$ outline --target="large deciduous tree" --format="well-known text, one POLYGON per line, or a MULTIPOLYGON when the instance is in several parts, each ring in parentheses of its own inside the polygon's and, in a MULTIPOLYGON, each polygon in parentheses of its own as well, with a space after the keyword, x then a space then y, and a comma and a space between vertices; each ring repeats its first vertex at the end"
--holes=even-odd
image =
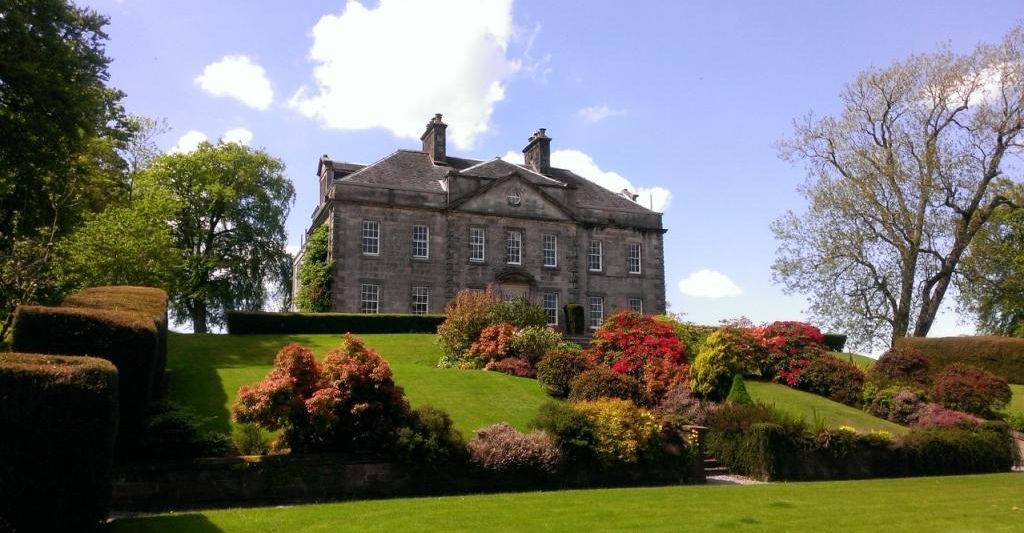
POLYGON ((789 212, 772 225, 780 245, 773 275, 787 292, 809 294, 813 317, 835 329, 846 331, 858 345, 875 345, 907 335, 926 336, 954 280, 957 267, 973 239, 995 214, 1014 203, 991 184, 997 179, 1020 183, 1011 163, 1021 154, 1024 114, 1024 29, 1017 27, 997 45, 983 45, 965 55, 948 51, 914 56, 883 69, 863 71, 841 94, 842 110, 834 116, 808 116, 796 123, 794 136, 782 143, 782 157, 805 163, 810 176, 801 191, 810 204, 804 213, 789 212))
POLYGON ((139 187, 165 187, 177 207, 169 218, 171 240, 183 259, 182 273, 172 298, 172 311, 178 321, 191 320, 195 333, 205 333, 209 324, 222 325, 224 310, 261 310, 268 297, 268 285, 280 287, 291 283, 283 274, 289 272, 291 257, 285 250, 286 236, 284 224, 294 199, 294 186, 284 174, 283 163, 260 150, 254 150, 236 143, 211 144, 203 142, 194 152, 161 155, 138 177, 139 187))
MULTIPOLYGON (((960 283, 963 308, 974 315, 980 330, 986 333, 1024 337, 1024 209, 1001 210, 994 215, 989 223, 978 232, 961 264, 960 283)), ((1020 204, 1024 204, 1024 200, 1016 200, 1020 204)))
POLYGON ((131 127, 125 124, 120 92, 107 86, 109 58, 104 54, 106 18, 89 9, 76 7, 66 0, 10 0, 0 3, 0 314, 4 317, 0 335, 8 328, 11 309, 20 303, 60 296, 51 274, 54 244, 91 212, 99 211, 119 196, 116 185, 124 170, 124 161, 117 155, 118 146, 131 136, 131 127))

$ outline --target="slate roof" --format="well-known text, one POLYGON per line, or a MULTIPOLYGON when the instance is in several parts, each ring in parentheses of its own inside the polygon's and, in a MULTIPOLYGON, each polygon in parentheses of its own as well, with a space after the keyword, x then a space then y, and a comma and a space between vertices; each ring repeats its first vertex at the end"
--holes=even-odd
POLYGON ((486 161, 446 156, 446 165, 436 165, 424 151, 400 149, 370 165, 362 165, 350 163, 332 162, 335 183, 349 183, 423 192, 445 193, 441 183, 449 172, 454 171, 469 175, 490 178, 501 178, 516 170, 521 176, 540 186, 560 186, 565 184, 577 186, 576 200, 578 208, 591 209, 609 209, 647 214, 654 212, 566 169, 552 167, 547 177, 535 172, 524 165, 497 159, 486 161))

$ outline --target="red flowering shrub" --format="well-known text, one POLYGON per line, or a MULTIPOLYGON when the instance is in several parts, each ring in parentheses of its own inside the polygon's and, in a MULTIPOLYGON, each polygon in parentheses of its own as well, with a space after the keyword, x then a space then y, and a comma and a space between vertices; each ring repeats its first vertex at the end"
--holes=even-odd
POLYGON ((834 401, 853 406, 861 405, 865 377, 863 371, 849 362, 840 360, 825 353, 821 356, 810 359, 808 364, 799 372, 797 388, 826 397, 834 401))
POLYGON ((409 407, 401 388, 394 384, 389 366, 376 352, 367 348, 359 338, 346 334, 342 346, 328 353, 322 365, 318 364, 309 349, 294 344, 284 347, 275 358, 274 369, 258 384, 241 388, 233 410, 233 417, 237 422, 253 423, 270 430, 283 430, 277 448, 290 448, 294 451, 329 451, 380 450, 392 444, 396 429, 408 420, 409 407))
POLYGON ((932 403, 922 405, 918 412, 913 426, 917 428, 979 426, 983 421, 982 419, 967 413, 955 410, 949 409, 939 404, 932 403))
POLYGON ((978 415, 985 415, 1006 405, 1011 399, 1011 391, 1006 381, 983 369, 959 363, 954 363, 947 366, 935 377, 932 393, 933 400, 949 408, 978 415))
POLYGON ((547 433, 540 431, 533 431, 527 434, 520 433, 510 425, 502 423, 479 429, 469 444, 469 452, 472 461, 484 469, 500 471, 535 470, 549 472, 555 470, 561 459, 561 453, 557 444, 547 433))
POLYGON ((759 341, 763 349, 759 365, 762 376, 774 378, 782 371, 787 371, 787 376, 778 381, 788 383, 793 380, 792 372, 800 370, 804 363, 794 363, 794 360, 809 359, 808 351, 818 352, 824 350, 824 336, 819 329, 804 322, 790 321, 777 321, 760 328, 755 328, 752 333, 759 341))
POLYGON ((478 338, 471 345, 468 352, 470 356, 483 362, 502 359, 510 356, 513 336, 520 329, 509 323, 501 323, 489 326, 482 330, 478 338))
POLYGON ((588 401, 606 398, 627 399, 637 403, 642 403, 644 394, 640 382, 628 374, 620 373, 602 366, 597 366, 589 370, 583 372, 571 380, 568 398, 572 401, 588 401))
MULTIPOLYGON (((679 381, 680 376, 685 376, 685 364, 684 347, 677 337, 671 324, 655 319, 651 316, 623 310, 614 314, 596 331, 590 344, 584 352, 591 361, 637 379, 652 391, 663 394, 671 383, 679 381), (658 382, 648 384, 648 380, 658 382)), ((656 403, 661 398, 651 398, 656 403)))
POLYGON ((494 371, 503 373, 518 377, 535 378, 537 373, 533 366, 525 359, 517 357, 509 357, 503 359, 490 361, 485 365, 484 370, 489 371, 494 371))
POLYGON ((871 368, 869 376, 874 383, 885 384, 892 383, 926 387, 930 382, 930 360, 924 352, 913 348, 897 347, 889 350, 883 354, 871 368))

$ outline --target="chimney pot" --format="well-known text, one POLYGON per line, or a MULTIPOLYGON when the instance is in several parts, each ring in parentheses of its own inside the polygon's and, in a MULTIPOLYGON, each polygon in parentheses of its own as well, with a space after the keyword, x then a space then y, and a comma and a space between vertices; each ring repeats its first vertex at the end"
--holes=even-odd
POLYGON ((550 172, 550 143, 551 139, 546 134, 546 128, 540 128, 529 138, 527 146, 523 149, 525 164, 536 172, 546 175, 550 172))

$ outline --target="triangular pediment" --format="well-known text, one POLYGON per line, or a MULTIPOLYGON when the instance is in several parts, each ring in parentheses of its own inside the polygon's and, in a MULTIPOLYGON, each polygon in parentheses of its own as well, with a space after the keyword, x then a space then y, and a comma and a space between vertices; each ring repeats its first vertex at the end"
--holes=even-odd
POLYGON ((519 173, 517 172, 495 180, 451 204, 450 209, 458 211, 492 214, 491 215, 552 220, 570 220, 574 218, 572 212, 545 191, 519 173))
POLYGON ((530 169, 498 158, 482 162, 462 170, 461 174, 491 178, 500 178, 508 175, 514 173, 527 180, 535 184, 542 186, 563 186, 565 184, 553 178, 535 172, 530 169))

